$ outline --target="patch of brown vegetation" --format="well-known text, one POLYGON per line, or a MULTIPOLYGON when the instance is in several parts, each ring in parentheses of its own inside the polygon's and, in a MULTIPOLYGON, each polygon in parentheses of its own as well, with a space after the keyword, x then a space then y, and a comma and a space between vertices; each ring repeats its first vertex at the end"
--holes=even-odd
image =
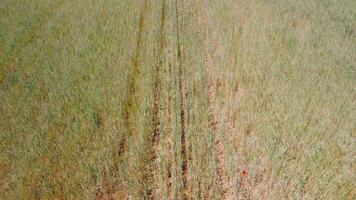
POLYGON ((166 0, 162 0, 160 31, 159 38, 158 37, 159 46, 158 53, 159 57, 159 61, 156 66, 154 74, 155 74, 154 80, 153 91, 153 106, 152 119, 153 131, 150 143, 151 148, 150 157, 148 163, 147 171, 148 175, 148 182, 149 186, 147 195, 149 199, 155 199, 155 195, 153 190, 156 189, 156 185, 154 175, 155 170, 156 171, 157 167, 155 166, 156 162, 157 154, 156 150, 160 140, 160 125, 159 112, 161 104, 160 102, 162 78, 161 75, 161 69, 163 65, 164 55, 164 51, 166 43, 165 40, 164 29, 166 21, 166 0))
POLYGON ((184 90, 183 75, 183 68, 182 61, 183 63, 182 55, 182 51, 180 35, 181 33, 179 19, 180 21, 179 12, 179 7, 178 0, 175 0, 176 22, 177 38, 177 50, 179 73, 178 77, 179 87, 179 105, 180 111, 181 133, 181 147, 182 165, 181 165, 183 184, 183 200, 188 199, 188 179, 187 170, 188 166, 187 161, 187 152, 186 137, 185 116, 184 90))
POLYGON ((205 79, 207 86, 207 97, 210 115, 210 121, 209 123, 213 134, 212 136, 214 140, 215 144, 215 152, 217 164, 216 170, 218 177, 220 185, 221 194, 223 199, 234 199, 234 194, 232 193, 229 179, 225 170, 225 161, 224 148, 220 138, 219 132, 221 131, 218 120, 218 106, 215 101, 216 91, 221 85, 221 84, 217 77, 214 77, 216 73, 214 67, 216 64, 213 58, 213 54, 218 54, 223 55, 223 50, 219 45, 218 40, 210 33, 207 25, 209 21, 208 16, 206 12, 207 6, 205 1, 197 0, 198 12, 198 25, 200 29, 201 33, 203 33, 205 37, 203 39, 203 45, 204 65, 205 63, 204 71, 205 79), (210 54, 209 47, 215 47, 215 52, 210 54))
POLYGON ((144 26, 144 21, 147 11, 148 6, 148 2, 149 1, 145 0, 142 5, 139 20, 138 32, 136 38, 135 52, 132 58, 132 66, 133 68, 131 72, 128 77, 128 88, 127 93, 123 107, 123 119, 124 133, 120 139, 118 150, 118 156, 120 157, 125 150, 126 142, 126 138, 131 136, 136 131, 133 125, 134 120, 132 115, 135 113, 136 101, 137 83, 137 79, 140 73, 140 61, 139 61, 141 53, 142 40, 142 34, 144 26))

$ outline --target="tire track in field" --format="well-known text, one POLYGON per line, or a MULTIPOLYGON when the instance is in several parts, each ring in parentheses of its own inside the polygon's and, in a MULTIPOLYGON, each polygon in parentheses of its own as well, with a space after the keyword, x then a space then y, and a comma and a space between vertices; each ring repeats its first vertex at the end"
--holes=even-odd
POLYGON ((171 47, 169 48, 168 57, 168 65, 169 81, 169 85, 168 92, 169 90, 168 99, 168 120, 167 118, 168 124, 168 132, 170 134, 166 137, 168 137, 168 149, 167 168, 167 175, 168 179, 167 184, 167 198, 170 199, 172 187, 172 159, 173 155, 172 151, 172 133, 173 129, 172 122, 172 94, 170 93, 172 90, 171 83, 173 79, 172 71, 173 59, 173 53, 171 47))
POLYGON ((147 12, 148 6, 148 0, 144 0, 142 4, 140 13, 139 20, 138 32, 136 38, 135 51, 131 61, 132 63, 132 70, 127 78, 128 88, 125 100, 123 104, 123 115, 124 121, 123 119, 124 132, 119 139, 117 154, 119 159, 125 151, 126 147, 127 139, 136 132, 134 124, 135 124, 135 120, 133 115, 136 111, 136 107, 137 79, 140 74, 140 60, 142 44, 143 40, 142 38, 142 34, 144 26, 145 17, 147 12))
POLYGON ((152 135, 150 139, 150 157, 148 163, 148 182, 147 195, 149 199, 155 199, 155 195, 153 189, 156 189, 155 179, 154 177, 154 173, 157 169, 156 164, 157 155, 156 148, 160 141, 160 125, 159 112, 161 104, 160 100, 162 84, 161 69, 164 63, 164 51, 166 43, 166 38, 164 34, 164 29, 166 22, 166 18, 167 6, 166 4, 167 0, 162 0, 161 7, 161 13, 159 33, 158 39, 159 47, 158 51, 159 61, 156 65, 154 71, 153 97, 153 107, 152 120, 153 130, 152 135))
POLYGON ((173 111, 172 110, 172 95, 171 90, 172 92, 173 73, 172 68, 174 61, 174 52, 173 54, 174 49, 173 45, 169 45, 167 58, 168 56, 168 71, 169 81, 168 92, 169 90, 168 97, 168 120, 167 118, 168 126, 168 131, 169 135, 167 136, 168 138, 168 148, 167 169, 167 175, 168 179, 167 184, 167 200, 171 199, 172 187, 172 159, 173 161, 172 136, 173 127, 172 122, 173 117, 172 115, 173 111))
POLYGON ((209 52, 208 47, 214 42, 218 43, 216 38, 212 37, 209 31, 207 24, 209 20, 206 12, 208 7, 207 6, 205 0, 198 0, 198 24, 201 34, 202 32, 205 36, 203 40, 203 51, 205 67, 204 68, 204 73, 205 79, 207 86, 207 98, 210 116, 209 122, 211 130, 213 134, 212 135, 215 145, 215 152, 217 164, 217 168, 216 170, 218 177, 220 186, 221 194, 224 199, 234 199, 233 195, 229 189, 229 180, 226 174, 225 167, 225 157, 222 143, 218 132, 219 126, 217 116, 218 111, 216 109, 217 106, 215 102, 214 85, 214 62, 212 57, 209 52))
POLYGON ((175 24, 177 32, 176 43, 177 41, 177 46, 178 68, 179 73, 178 71, 179 97, 180 118, 181 126, 181 149, 182 163, 181 168, 182 172, 183 194, 183 198, 184 200, 188 199, 188 179, 187 168, 188 170, 187 155, 186 135, 185 118, 184 90, 183 75, 182 54, 182 50, 180 34, 181 30, 180 29, 179 18, 180 20, 179 13, 178 0, 175 0, 176 23, 175 24))
MULTIPOLYGON (((16 39, 13 44, 15 47, 13 51, 9 53, 9 55, 2 60, 0 64, 0 76, 1 76, 5 77, 3 78, 0 77, 0 86, 6 77, 6 74, 13 68, 14 68, 17 62, 17 59, 26 47, 35 42, 41 32, 40 32, 42 28, 52 20, 55 15, 52 15, 48 14, 44 16, 43 17, 38 24, 31 30, 27 33, 23 34, 24 36, 16 39)), ((64 3, 64 1, 54 2, 50 7, 50 12, 51 14, 58 10, 61 10, 67 2, 64 3)))

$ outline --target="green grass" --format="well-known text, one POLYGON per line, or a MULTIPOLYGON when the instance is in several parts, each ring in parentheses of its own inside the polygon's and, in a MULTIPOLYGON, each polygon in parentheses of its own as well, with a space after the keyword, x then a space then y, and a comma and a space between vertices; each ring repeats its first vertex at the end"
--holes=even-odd
POLYGON ((240 199, 355 199, 355 124, 356 24, 356 4, 351 0, 330 1, 284 0, 244 1, 240 0, 204 1, 146 0, 63 1, 33 0, 5 0, 0 3, 0 199, 180 199, 188 197, 195 199, 229 199, 233 197, 240 199), (185 131, 186 155, 181 152, 184 147, 181 135, 185 131), (158 126, 159 138, 153 142, 153 133, 158 126), (221 182, 226 182, 228 189, 226 195, 222 190, 221 182), (226 180, 221 181, 221 169, 226 175, 226 180), (186 156, 187 163, 186 172, 182 167, 186 156), (182 185, 187 176, 187 186, 182 185), (223 146, 222 151, 216 141, 223 146), (216 119, 216 128, 212 123, 216 119))

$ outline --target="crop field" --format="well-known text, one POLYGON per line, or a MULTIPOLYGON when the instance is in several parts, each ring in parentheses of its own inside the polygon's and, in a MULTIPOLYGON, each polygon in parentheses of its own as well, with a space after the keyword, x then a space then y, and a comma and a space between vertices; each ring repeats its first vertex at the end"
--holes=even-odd
POLYGON ((258 200, 271 199, 329 199, 356 200, 356 1, 352 0, 99 0, 0 0, 0 199, 87 199, 104 200, 139 199, 166 200, 183 199, 244 199, 258 200))

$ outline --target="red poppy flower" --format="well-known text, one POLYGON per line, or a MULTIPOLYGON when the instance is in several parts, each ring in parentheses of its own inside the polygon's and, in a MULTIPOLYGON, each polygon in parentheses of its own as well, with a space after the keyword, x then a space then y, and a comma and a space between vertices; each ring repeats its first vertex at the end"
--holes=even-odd
POLYGON ((243 170, 242 173, 243 176, 247 176, 248 174, 249 173, 245 170, 243 170))

